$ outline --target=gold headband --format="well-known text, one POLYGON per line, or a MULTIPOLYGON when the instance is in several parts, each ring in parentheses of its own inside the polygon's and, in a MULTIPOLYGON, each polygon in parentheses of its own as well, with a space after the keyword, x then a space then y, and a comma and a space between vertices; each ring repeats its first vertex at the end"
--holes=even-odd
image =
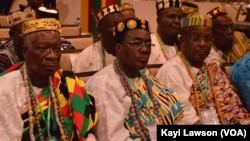
POLYGON ((25 22, 22 25, 22 33, 25 35, 36 31, 49 30, 56 31, 60 33, 61 33, 61 25, 59 21, 53 18, 45 18, 41 19, 38 19, 25 22))
POLYGON ((18 11, 11 13, 8 17, 9 26, 12 27, 16 25, 24 22, 27 21, 36 19, 35 13, 34 10, 30 9, 31 8, 27 8, 22 12, 23 11, 18 11))

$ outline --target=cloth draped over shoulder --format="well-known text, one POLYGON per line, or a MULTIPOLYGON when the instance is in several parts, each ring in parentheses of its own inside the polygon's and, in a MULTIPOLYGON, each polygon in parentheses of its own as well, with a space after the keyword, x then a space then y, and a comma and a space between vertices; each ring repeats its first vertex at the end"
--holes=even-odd
MULTIPOLYGON (((129 141, 133 140, 140 141, 143 139, 139 135, 135 130, 135 126, 131 118, 130 108, 132 103, 131 97, 129 95, 126 91, 123 85, 119 75, 115 72, 113 64, 110 64, 96 73, 87 81, 86 86, 87 89, 92 92, 95 97, 97 110, 98 108, 99 119, 97 124, 96 133, 97 140, 118 140, 129 141), (95 87, 97 86, 103 86, 101 87, 95 87)), ((159 112, 162 117, 164 122, 163 124, 169 125, 174 124, 177 119, 181 118, 183 112, 182 105, 179 101, 179 97, 173 90, 169 89, 156 79, 154 77, 146 76, 148 78, 151 89, 152 87, 153 94, 157 100, 157 103, 160 104, 159 112)), ((139 109, 139 116, 143 123, 145 128, 145 124, 149 119, 149 112, 154 113, 153 102, 152 100, 147 100, 148 92, 147 87, 145 81, 142 77, 138 77, 135 81, 135 86, 136 90, 134 92, 135 102, 139 109), (147 107, 148 106, 150 107, 148 112, 147 107)), ((155 121, 156 125, 158 122, 157 117, 155 121)), ((155 114, 152 116, 156 116, 155 114)))
MULTIPOLYGON (((93 132, 92 130, 96 123, 98 118, 98 115, 95 108, 95 102, 93 96, 85 88, 85 84, 75 76, 73 72, 69 71, 58 70, 55 74, 52 79, 53 85, 56 87, 55 90, 59 100, 60 106, 62 113, 63 119, 67 132, 69 135, 71 140, 77 140, 82 141, 86 138, 89 133, 93 132)), ((51 125, 50 129, 52 134, 58 138, 60 138, 60 133, 58 129, 58 125, 56 123, 55 114, 53 109, 50 114, 51 116, 51 125)), ((49 93, 49 87, 45 87, 39 95, 38 93, 38 98, 40 103, 47 101, 48 103, 49 93)), ((23 140, 29 140, 29 126, 25 126, 24 131, 23 140)), ((44 114, 48 115, 48 106, 45 106, 44 110, 44 114)), ((22 115, 23 118, 28 116, 27 109, 22 115)), ((46 130, 43 130, 43 132, 46 137, 46 130)), ((42 115, 40 118, 41 122, 43 122, 42 115)))
POLYGON ((194 90, 192 88, 191 93, 191 97, 190 97, 193 107, 194 105, 195 108, 197 103, 201 104, 198 106, 202 107, 205 105, 204 101, 201 96, 202 94, 202 90, 207 85, 209 86, 207 91, 206 94, 209 105, 210 105, 216 108, 221 124, 229 125, 234 124, 250 124, 250 114, 244 107, 239 96, 234 89, 233 86, 230 81, 225 74, 218 66, 216 63, 211 63, 207 65, 207 69, 211 75, 209 79, 211 79, 211 82, 207 82, 213 84, 206 84, 206 74, 205 76, 206 67, 204 66, 201 68, 197 74, 197 80, 201 82, 200 83, 203 88, 199 87, 199 89, 197 90, 199 94, 194 94, 194 90), (196 103, 195 100, 198 95, 198 99, 200 101, 196 103))
MULTIPOLYGON (((167 88, 159 81, 155 78, 150 76, 146 76, 149 77, 149 81, 150 85, 153 90, 154 95, 156 98, 159 105, 160 105, 159 110, 160 114, 163 118, 163 125, 171 125, 175 124, 175 121, 179 119, 183 116, 182 105, 179 101, 179 97, 175 91, 169 88, 167 88)), ((149 117, 150 113, 148 113, 146 109, 147 105, 147 98, 146 98, 148 94, 147 87, 145 86, 145 82, 141 77, 136 83, 136 88, 139 93, 134 93, 136 100, 136 104, 138 108, 139 111, 141 111, 140 115, 139 115, 142 120, 144 123, 145 128, 148 128, 147 127, 146 123, 150 120, 149 117)), ((132 118, 131 113, 129 113, 126 118, 125 121, 125 125, 128 129, 133 140, 139 141, 141 140, 140 136, 136 133, 132 118)), ((153 103, 150 104, 150 109, 153 109, 153 103)), ((159 121, 157 121, 157 117, 155 123, 159 125, 159 121)), ((149 101, 152 102, 154 101, 149 101)))

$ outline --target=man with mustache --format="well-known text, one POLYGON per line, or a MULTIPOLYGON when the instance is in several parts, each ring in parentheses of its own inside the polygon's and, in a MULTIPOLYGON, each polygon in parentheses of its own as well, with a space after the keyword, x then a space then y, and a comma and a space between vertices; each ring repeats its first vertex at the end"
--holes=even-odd
POLYGON ((178 99, 177 95, 173 90, 166 87, 154 77, 150 76, 145 70, 151 50, 152 45, 150 36, 149 23, 144 20, 133 18, 119 22, 115 27, 114 34, 115 46, 110 50, 116 57, 113 63, 100 70, 89 79, 86 84, 86 88, 94 94, 99 116, 99 121, 97 124, 96 132, 97 140, 114 141, 151 140, 155 140, 156 130, 156 125, 158 124, 169 125, 174 124, 177 119, 182 115, 182 106, 178 99))

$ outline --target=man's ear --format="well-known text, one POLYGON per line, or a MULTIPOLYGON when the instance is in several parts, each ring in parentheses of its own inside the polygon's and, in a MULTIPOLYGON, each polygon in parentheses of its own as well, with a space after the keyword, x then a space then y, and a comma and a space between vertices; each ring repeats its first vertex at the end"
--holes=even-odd
POLYGON ((179 33, 178 38, 180 45, 180 49, 181 51, 184 46, 184 41, 185 39, 183 35, 180 34, 179 33))
POLYGON ((22 54, 24 58, 25 59, 26 59, 28 50, 28 47, 24 45, 22 47, 22 54))
POLYGON ((119 43, 116 43, 115 46, 115 51, 116 55, 119 55, 121 51, 122 47, 123 46, 119 43))

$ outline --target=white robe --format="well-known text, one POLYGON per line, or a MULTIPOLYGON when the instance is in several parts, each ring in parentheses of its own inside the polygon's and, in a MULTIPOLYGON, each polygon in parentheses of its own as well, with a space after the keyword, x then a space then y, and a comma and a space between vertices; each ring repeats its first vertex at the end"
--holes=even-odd
MULTIPOLYGON (((149 64, 162 64, 168 60, 165 58, 161 48, 161 44, 160 41, 158 41, 156 33, 152 33, 151 36, 151 40, 153 45, 154 44, 156 45, 151 47, 151 52, 150 57, 148 63, 149 64)), ((170 58, 176 55, 177 54, 176 49, 176 47, 175 46, 171 46, 167 45, 164 44, 163 47, 166 48, 167 48, 168 52, 167 56, 170 58)))
POLYGON ((94 95, 96 103, 96 107, 99 117, 96 129, 96 137, 98 141, 131 141, 129 131, 125 128, 124 123, 125 118, 128 114, 131 103, 131 98, 127 95, 118 75, 115 72, 113 64, 111 64, 104 68, 95 74, 88 80, 86 84, 86 88, 94 95))
MULTIPOLYGON (((168 87, 173 89, 179 96, 181 103, 182 101, 183 106, 184 114, 183 118, 178 121, 177 120, 177 124, 186 124, 190 125, 193 124, 199 120, 199 116, 197 116, 195 108, 192 105, 189 99, 191 95, 191 88, 193 83, 192 80, 189 75, 184 64, 179 56, 180 55, 178 55, 166 61, 163 65, 158 71, 156 75, 156 77, 168 87)), ((196 74, 198 72, 197 68, 192 67, 196 74)))
POLYGON ((26 107, 27 103, 26 94, 27 92, 24 86, 22 76, 19 70, 17 70, 0 77, 0 108, 1 106, 0 115, 0 140, 3 141, 20 141, 22 137, 23 131, 23 121, 21 117, 22 110, 23 111, 26 107))
MULTIPOLYGON (((101 42, 99 41, 86 48, 80 53, 78 54, 71 54, 70 57, 71 62, 72 66, 72 71, 76 73, 80 72, 97 71, 103 68, 102 48, 101 42)), ((105 55, 107 63, 106 65, 112 63, 115 57, 105 51, 105 55)))

